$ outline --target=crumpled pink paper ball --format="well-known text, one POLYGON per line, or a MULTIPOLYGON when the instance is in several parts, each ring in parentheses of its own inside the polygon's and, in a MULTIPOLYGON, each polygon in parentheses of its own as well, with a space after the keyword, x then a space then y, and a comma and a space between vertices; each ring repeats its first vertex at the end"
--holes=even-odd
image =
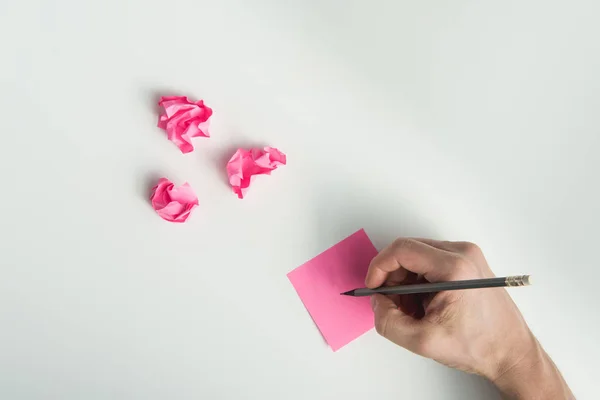
POLYGON ((269 175, 271 171, 282 165, 286 165, 286 155, 277 149, 270 147, 266 147, 263 149, 238 149, 227 164, 227 172, 231 186, 241 200, 244 196, 253 176, 264 174, 269 175))
POLYGON ((171 181, 165 178, 161 178, 156 186, 152 190, 151 198, 150 198, 152 206, 159 216, 168 221, 178 223, 182 223, 187 220, 191 212, 199 203, 196 195, 188 183, 185 183, 179 187, 175 187, 171 181))
POLYGON ((164 108, 165 113, 159 117, 158 127, 166 130, 168 139, 178 146, 182 153, 188 153, 194 150, 191 140, 194 137, 210 137, 208 130, 209 124, 208 120, 212 114, 212 109, 206 106, 202 100, 195 102, 191 102, 186 96, 168 96, 161 98, 158 104, 164 108))

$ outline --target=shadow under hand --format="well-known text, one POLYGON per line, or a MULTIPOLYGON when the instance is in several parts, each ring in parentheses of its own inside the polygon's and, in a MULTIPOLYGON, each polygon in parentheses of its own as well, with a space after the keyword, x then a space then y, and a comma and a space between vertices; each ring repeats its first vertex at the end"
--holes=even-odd
POLYGON ((316 209, 315 234, 319 236, 317 242, 322 243, 326 246, 332 245, 363 227, 378 251, 382 249, 399 237, 427 237, 434 238, 439 237, 437 230, 421 213, 410 206, 409 202, 390 191, 382 190, 375 192, 367 188, 356 187, 349 181, 342 182, 338 181, 330 184, 324 184, 316 194, 314 202, 316 209))

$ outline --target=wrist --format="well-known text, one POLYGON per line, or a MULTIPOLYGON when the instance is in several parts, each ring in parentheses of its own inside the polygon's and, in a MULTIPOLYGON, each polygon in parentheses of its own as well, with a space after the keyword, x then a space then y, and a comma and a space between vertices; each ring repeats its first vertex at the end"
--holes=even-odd
POLYGON ((536 339, 531 335, 533 342, 531 346, 522 357, 515 359, 511 362, 504 365, 505 369, 501 371, 494 379, 490 379, 506 398, 513 399, 554 399, 558 400, 575 399, 562 376, 555 365, 536 339))
POLYGON ((489 352, 486 357, 482 358, 484 364, 478 369, 478 373, 494 383, 499 380, 512 377, 513 373, 522 369, 527 365, 536 364, 539 360, 542 350, 537 340, 526 325, 514 328, 509 332, 505 332, 501 335, 502 339, 497 341, 489 347, 489 352))
POLYGON ((498 348, 499 353, 495 358, 496 362, 491 368, 492 373, 486 375, 487 378, 493 382, 510 379, 522 370, 526 370, 527 368, 537 364, 541 361, 543 351, 537 340, 529 330, 508 344, 507 348, 498 348))
POLYGON ((511 398, 520 398, 520 394, 525 390, 524 386, 531 382, 528 376, 540 365, 544 362, 541 348, 537 340, 533 339, 533 343, 520 355, 514 354, 507 358, 499 364, 498 369, 495 375, 488 377, 500 391, 511 398))

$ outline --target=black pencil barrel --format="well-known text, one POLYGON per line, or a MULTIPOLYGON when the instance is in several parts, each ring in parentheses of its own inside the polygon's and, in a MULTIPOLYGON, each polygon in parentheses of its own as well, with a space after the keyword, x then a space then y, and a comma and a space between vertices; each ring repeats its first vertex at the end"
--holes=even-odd
POLYGON ((374 289, 362 288, 349 291, 341 294, 358 297, 371 295, 376 293, 385 294, 406 294, 427 293, 452 290, 458 290, 484 288, 502 287, 509 286, 523 286, 531 284, 528 275, 492 278, 468 280, 444 282, 417 284, 389 287, 381 287, 374 289))

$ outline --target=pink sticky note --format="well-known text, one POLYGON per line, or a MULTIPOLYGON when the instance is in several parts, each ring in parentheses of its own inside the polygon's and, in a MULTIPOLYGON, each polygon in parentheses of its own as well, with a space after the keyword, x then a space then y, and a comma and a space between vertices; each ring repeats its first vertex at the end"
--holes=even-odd
POLYGON ((364 287, 364 281, 370 261, 375 257, 377 251, 363 229, 355 233, 289 273, 288 277, 314 321, 332 350, 336 351, 375 326, 369 297, 353 297, 340 295, 340 293, 357 288, 364 287))

